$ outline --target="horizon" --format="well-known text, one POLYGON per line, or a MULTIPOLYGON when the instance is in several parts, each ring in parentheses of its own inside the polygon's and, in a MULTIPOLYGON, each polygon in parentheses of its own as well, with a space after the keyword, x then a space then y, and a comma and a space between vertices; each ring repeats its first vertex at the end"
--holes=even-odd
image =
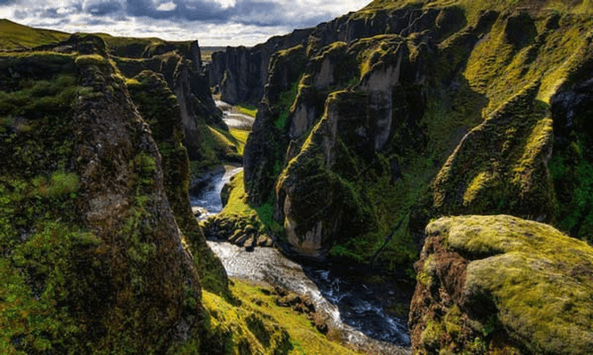
POLYGON ((291 2, 286 0, 96 0, 62 0, 39 3, 34 0, 0 0, 0 17, 25 26, 71 33, 103 33, 118 37, 157 38, 168 41, 198 41, 201 47, 252 46, 262 43, 274 36, 285 35, 297 29, 312 27, 353 11, 359 10, 369 4, 371 0, 328 1, 312 0, 299 0, 291 2))

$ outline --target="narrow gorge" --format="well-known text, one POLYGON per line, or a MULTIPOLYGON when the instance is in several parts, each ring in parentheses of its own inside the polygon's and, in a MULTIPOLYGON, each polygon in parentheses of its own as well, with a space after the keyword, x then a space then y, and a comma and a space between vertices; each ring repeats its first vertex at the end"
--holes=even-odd
POLYGON ((0 19, 0 337, 0 354, 590 354, 593 349, 593 1, 536 0, 374 0, 361 10, 248 47, 227 47, 206 57, 196 40, 183 42, 42 30, 0 19))

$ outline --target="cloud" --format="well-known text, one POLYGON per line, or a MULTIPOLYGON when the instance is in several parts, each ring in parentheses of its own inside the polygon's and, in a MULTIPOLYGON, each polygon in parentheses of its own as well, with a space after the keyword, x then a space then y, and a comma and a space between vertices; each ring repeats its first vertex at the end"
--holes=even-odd
POLYGON ((83 10, 90 13, 98 16, 102 16, 114 13, 122 10, 123 6, 119 1, 115 0, 106 1, 92 0, 88 0, 84 2, 83 10))
POLYGON ((249 45, 261 42, 271 36, 290 32, 296 28, 310 27, 351 11, 358 10, 372 0, 0 0, 0 17, 12 18, 25 24, 33 26, 41 26, 66 31, 105 32, 117 35, 152 36, 178 40, 199 38, 201 43, 205 42, 220 45, 234 44, 238 42, 249 45))

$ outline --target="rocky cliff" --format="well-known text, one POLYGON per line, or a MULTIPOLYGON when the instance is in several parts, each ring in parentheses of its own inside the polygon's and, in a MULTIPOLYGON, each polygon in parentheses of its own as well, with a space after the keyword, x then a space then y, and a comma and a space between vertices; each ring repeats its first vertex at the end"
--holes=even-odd
POLYGON ((313 29, 306 43, 274 53, 270 60, 269 75, 254 128, 245 148, 245 188, 254 206, 269 205, 283 231, 276 233, 291 252, 314 257, 337 256, 393 270, 408 266, 417 256, 417 248, 422 246, 425 224, 432 218, 449 214, 502 213, 552 223, 575 236, 588 239, 590 194, 587 173, 591 162, 586 144, 590 136, 584 122, 592 107, 588 86, 591 76, 591 8, 584 4, 528 2, 523 7, 505 1, 495 5, 488 2, 452 4, 375 1, 364 9, 313 29), (320 35, 330 25, 332 35, 320 35), (365 30, 354 30, 359 22, 365 30))
MULTIPOLYGON (((321 24, 313 28, 296 30, 289 35, 273 37, 266 42, 250 48, 242 47, 227 47, 225 51, 213 53, 211 63, 207 69, 210 81, 210 85, 219 87, 222 100, 233 104, 242 103, 258 104, 265 92, 265 86, 268 82, 271 60, 275 52, 288 49, 301 44, 306 47, 308 53, 318 52, 321 48, 336 42, 344 42, 349 44, 356 40, 382 34, 399 34, 405 36, 423 29, 429 26, 439 14, 438 10, 427 12, 416 5, 403 12, 392 9, 378 8, 364 14, 362 12, 345 15, 326 23, 321 24)), ((456 22, 450 18, 444 31, 452 31, 464 24, 460 21, 456 22)))
POLYGON ((180 231, 169 202, 167 185, 171 179, 163 170, 163 163, 170 158, 161 155, 147 123, 142 119, 129 95, 124 81, 109 60, 104 41, 97 36, 75 35, 61 44, 17 53, 3 52, 0 58, 1 94, 0 150, 4 160, 0 172, 1 208, 0 239, 2 274, 1 300, 2 304, 0 348, 6 353, 94 353, 163 353, 197 340, 196 335, 203 331, 204 312, 200 302, 201 290, 197 265, 201 255, 180 231))
POLYGON ((188 153, 191 161, 205 161, 210 153, 210 147, 206 147, 204 143, 208 134, 207 125, 227 129, 222 119, 222 112, 217 109, 210 93, 210 89, 203 73, 199 47, 197 42, 184 42, 174 43, 164 42, 156 39, 144 40, 103 36, 108 46, 111 56, 122 75, 131 80, 143 71, 147 70, 162 74, 169 88, 178 100, 184 131, 184 144, 188 149, 188 153))

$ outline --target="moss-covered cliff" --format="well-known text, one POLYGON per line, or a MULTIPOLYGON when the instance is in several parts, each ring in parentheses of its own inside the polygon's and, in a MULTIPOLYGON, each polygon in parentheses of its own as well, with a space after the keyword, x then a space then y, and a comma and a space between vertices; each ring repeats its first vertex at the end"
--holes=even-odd
POLYGON ((590 139, 585 117, 591 113, 591 98, 587 91, 591 70, 591 7, 587 2, 570 4, 558 1, 467 1, 441 2, 375 1, 364 9, 316 28, 301 45, 271 55, 269 76, 254 128, 245 148, 245 190, 254 206, 270 206, 276 222, 285 228, 276 234, 292 251, 313 257, 339 256, 393 271, 410 266, 423 242, 424 228, 429 219, 448 214, 501 213, 552 223, 572 235, 588 240, 591 215, 587 171, 590 158, 586 142, 590 139), (325 35, 321 28, 340 28, 325 35))
MULTIPOLYGON (((131 78, 122 76, 121 57, 113 57, 114 48, 100 36, 76 34, 61 42, 28 49, 7 50, 0 53, 0 154, 3 158, 0 170, 0 354, 253 354, 317 353, 326 348, 337 354, 351 354, 350 350, 317 329, 312 304, 297 312, 277 300, 281 297, 268 288, 229 283, 222 265, 206 244, 200 227, 191 212, 188 196, 190 163, 184 141, 187 128, 184 121, 182 100, 175 95, 167 76, 171 72, 160 66, 151 70, 153 62, 167 63, 151 57, 136 66, 143 69, 131 78)), ((178 68, 189 63, 179 53, 168 54, 178 68)), ((125 51, 132 39, 119 39, 117 51, 125 51)), ((169 77, 174 83, 188 79, 169 77)))
POLYGON ((4 158, 0 173, 1 205, 1 315, 2 331, 0 347, 4 353, 163 353, 189 342, 199 343, 198 333, 203 330, 204 312, 200 303, 201 290, 194 258, 202 257, 188 248, 189 244, 181 233, 169 204, 160 154, 148 126, 139 114, 129 96, 124 82, 108 59, 104 41, 94 36, 76 35, 49 50, 5 53, 0 57, 1 93, 1 154, 4 158))

